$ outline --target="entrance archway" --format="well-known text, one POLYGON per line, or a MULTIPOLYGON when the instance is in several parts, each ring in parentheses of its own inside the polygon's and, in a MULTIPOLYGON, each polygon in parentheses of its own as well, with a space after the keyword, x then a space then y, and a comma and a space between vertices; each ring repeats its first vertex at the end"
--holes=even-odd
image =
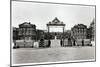
MULTIPOLYGON (((54 45, 52 46, 56 45, 54 43, 57 42, 58 42, 57 45, 60 45, 60 40, 64 40, 64 34, 65 24, 63 22, 59 21, 59 20, 56 16, 55 18, 52 22, 51 20, 47 25, 48 33, 48 35, 52 35, 54 38, 53 42, 55 42, 50 45, 54 45), (59 41, 57 40, 60 39, 59 41)), ((48 37, 48 40, 50 40, 50 37, 48 37)), ((52 42, 52 41, 51 40, 51 42, 52 42)))

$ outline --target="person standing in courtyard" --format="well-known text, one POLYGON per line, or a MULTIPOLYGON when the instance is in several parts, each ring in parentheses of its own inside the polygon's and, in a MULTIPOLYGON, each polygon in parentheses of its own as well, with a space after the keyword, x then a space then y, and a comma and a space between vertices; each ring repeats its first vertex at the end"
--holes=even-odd
POLYGON ((62 38, 60 41, 61 48, 63 46, 62 42, 62 38))
POLYGON ((82 46, 84 46, 84 40, 82 40, 82 46))
POLYGON ((75 39, 73 42, 73 46, 77 45, 76 44, 75 39))
POLYGON ((50 47, 51 43, 50 39, 49 41, 48 39, 48 43, 47 47, 50 47))

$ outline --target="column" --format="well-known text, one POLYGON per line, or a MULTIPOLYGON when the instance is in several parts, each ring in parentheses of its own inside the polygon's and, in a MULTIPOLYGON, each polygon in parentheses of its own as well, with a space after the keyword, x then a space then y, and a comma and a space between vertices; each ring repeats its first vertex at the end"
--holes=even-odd
POLYGON ((63 40, 62 43, 63 41, 62 45, 64 46, 64 25, 63 28, 63 40))
POLYGON ((48 30, 48 41, 49 39, 49 26, 47 26, 48 30))
POLYGON ((64 38, 64 25, 63 27, 63 40, 64 38))

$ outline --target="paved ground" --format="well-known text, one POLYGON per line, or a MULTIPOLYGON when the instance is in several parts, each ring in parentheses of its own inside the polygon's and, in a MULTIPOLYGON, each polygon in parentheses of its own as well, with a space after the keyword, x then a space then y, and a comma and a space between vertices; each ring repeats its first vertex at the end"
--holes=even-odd
POLYGON ((76 60, 83 60, 94 59, 95 57, 95 47, 60 47, 58 48, 36 48, 38 49, 34 48, 25 48, 13 49, 13 53, 12 51, 13 55, 13 64, 30 63, 35 63, 39 62, 37 63, 42 62, 50 62, 61 61, 76 60))

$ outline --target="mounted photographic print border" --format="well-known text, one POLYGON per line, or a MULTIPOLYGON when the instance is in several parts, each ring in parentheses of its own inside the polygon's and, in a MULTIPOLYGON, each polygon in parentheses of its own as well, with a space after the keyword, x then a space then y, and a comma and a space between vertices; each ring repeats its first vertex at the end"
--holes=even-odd
MULTIPOLYGON (((34 1, 30 1, 14 0, 10 0, 10 66, 28 66, 41 65, 60 64, 74 63, 89 62, 94 62, 96 61, 96 5, 77 4, 63 3, 46 2, 34 1), (76 25, 72 20, 73 23, 68 22, 64 22, 69 19, 70 22, 72 19, 70 19, 71 12, 73 13, 75 11, 70 11, 71 10, 74 10, 70 8, 71 6, 73 9, 74 6, 76 7, 80 6, 81 7, 79 13, 80 16, 82 12, 86 13, 84 12, 86 11, 81 11, 81 8, 87 7, 94 8, 94 17, 90 22, 89 24, 85 23, 78 23, 76 19, 75 23, 76 21, 76 25), (82 59, 78 59, 81 58, 81 56, 80 55, 83 53, 75 54, 74 52, 79 52, 80 49, 80 51, 84 52, 85 50, 94 51, 93 55, 91 51, 90 55, 91 53, 93 56, 93 58, 91 59, 83 59, 87 56, 83 56, 82 59), (25 3, 28 5, 33 4, 35 4, 34 9, 35 7, 36 11, 37 14, 34 13, 31 14, 31 10, 32 6, 29 6, 29 12, 27 9, 26 10, 25 5, 18 4, 20 5, 15 4, 11 4, 14 2, 21 3, 25 3), (66 6, 69 7, 69 13, 66 17, 65 13, 66 9, 65 11, 66 6), (49 17, 50 9, 52 9, 51 12, 51 16, 53 17, 49 17), (46 8, 48 12, 42 12, 46 10, 46 8), (94 30, 92 32, 92 28, 93 26, 94 30), (21 9, 25 8, 22 12, 21 9), (83 28, 84 28, 84 32, 82 33, 83 28), (27 16, 29 13, 30 16, 29 17, 27 16), (57 54, 56 55, 54 51, 56 51, 57 54), (60 15, 65 15, 65 16, 60 17, 62 16, 60 15), (85 35, 80 35, 80 33, 83 34, 85 35), (39 17, 39 15, 38 14, 40 14, 41 17, 39 17), (63 18, 67 17, 67 19, 65 19, 63 18), (22 30, 24 32, 21 34, 22 30), (45 43, 46 43, 46 45, 42 45, 45 43), (46 51, 48 53, 45 55, 46 51), (66 55, 67 57, 69 59, 66 59, 66 55), (41 18, 42 17, 43 17, 43 21, 41 18), (36 54, 36 53, 40 53, 41 54, 36 54), (39 11, 42 13, 38 13, 39 11), (26 19, 25 17, 26 15, 27 17, 26 19), (35 16, 32 16, 32 15, 36 15, 35 16), (40 23, 40 25, 38 24, 37 23, 40 23), (42 55, 43 57, 39 56, 42 55), (44 16, 42 15, 43 13, 44 15, 44 16), (35 21, 36 21, 36 23, 34 23, 35 21), (46 24, 45 25, 45 26, 42 25, 46 24), (67 52, 67 53, 65 52, 66 50, 67 52), (73 54, 72 55, 72 56, 69 55, 73 54), (32 57, 36 56, 35 57, 35 58, 32 57), (95 34, 90 34, 93 33, 95 34), (39 58, 40 60, 37 59, 39 58), (25 13, 24 11, 25 9, 25 13), (23 17, 21 17, 22 15, 23 17), (36 20, 34 21, 32 20, 36 20), (89 25, 90 23, 90 27, 89 25), (82 27, 82 31, 81 29, 82 27), (35 31, 35 35, 34 33, 35 31), (81 46, 80 44, 81 42, 81 46), (37 45, 38 43, 38 47, 37 45), (93 45, 94 43, 95 45, 93 45), (75 56, 79 56, 77 57, 75 56), (14 8, 15 7, 17 8, 14 8), (43 9, 40 9, 41 8, 43 9), (58 9, 55 9, 56 8, 58 9), (19 14, 16 14, 17 13, 19 14), (20 20, 22 21, 19 21, 20 20), (71 26, 72 25, 74 26, 71 26), (85 33, 87 34, 84 34, 85 33), (68 52, 69 51, 71 52, 68 52), (70 56, 67 56, 68 55, 70 56), (28 57, 29 56, 31 57, 28 57), (44 58, 45 57, 47 58, 44 58), (27 60, 29 61, 26 61, 27 60), (33 61, 34 60, 36 61, 33 61)), ((81 20, 78 21, 85 21, 86 19, 82 19, 75 14, 77 20, 77 17, 81 19, 81 20)), ((88 51, 85 53, 89 56, 88 51)), ((73 20, 75 17, 72 16, 73 20)), ((88 19, 86 20, 90 19, 91 18, 86 18, 88 19)), ((33 10, 34 12, 35 12, 35 10, 33 10)), ((91 14, 90 12, 89 16, 91 14)), ((77 8, 76 11, 77 13, 77 8)), ((91 58, 91 56, 89 57, 91 58)))

